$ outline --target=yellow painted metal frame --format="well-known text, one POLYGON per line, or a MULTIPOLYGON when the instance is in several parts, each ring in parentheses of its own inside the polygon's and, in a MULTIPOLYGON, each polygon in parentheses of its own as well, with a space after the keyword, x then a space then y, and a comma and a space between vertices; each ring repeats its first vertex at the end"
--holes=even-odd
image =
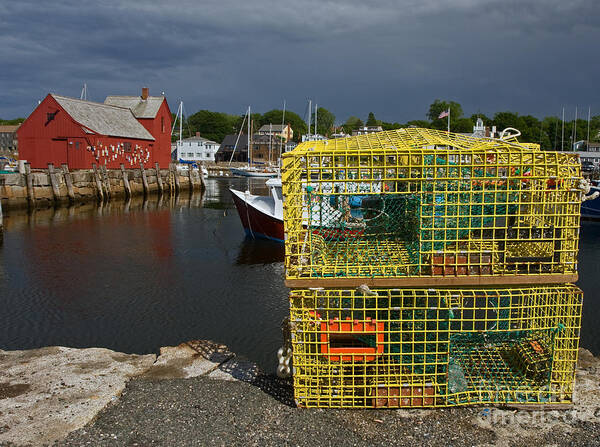
POLYGON ((295 400, 298 406, 307 407, 383 408, 398 407, 440 407, 473 404, 546 404, 551 405, 571 403, 581 321, 582 293, 574 284, 522 287, 462 289, 380 289, 369 291, 333 289, 293 290, 290 295, 295 400))
POLYGON ((457 285, 476 285, 486 282, 526 283, 531 282, 560 283, 576 281, 580 215, 581 192, 578 186, 581 179, 580 162, 577 154, 540 151, 537 145, 520 143, 516 140, 478 139, 457 134, 427 129, 402 129, 335 140, 305 142, 283 156, 282 178, 284 199, 285 261, 287 284, 292 287, 359 285, 369 278, 376 286, 378 280, 393 281, 395 285, 420 286, 434 279, 438 284, 457 285), (419 235, 408 238, 393 226, 405 219, 413 219, 419 235), (367 201, 377 204, 377 212, 369 211, 367 201), (353 200, 363 203, 354 209, 348 204, 353 200), (385 218, 388 225, 379 224, 385 218))

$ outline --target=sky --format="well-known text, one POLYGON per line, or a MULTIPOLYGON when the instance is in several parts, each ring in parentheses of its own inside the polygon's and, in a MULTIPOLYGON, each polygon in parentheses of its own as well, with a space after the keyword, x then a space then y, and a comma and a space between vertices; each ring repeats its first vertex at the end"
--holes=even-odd
POLYGON ((250 104, 255 112, 264 112, 284 105, 303 117, 309 98, 334 113, 338 123, 353 115, 365 119, 370 111, 383 121, 398 122, 425 118, 429 106, 436 98, 460 102, 466 115, 481 113, 488 115, 507 110, 540 117, 560 114, 563 106, 569 118, 578 106, 580 115, 591 107, 592 115, 600 114, 600 0, 369 0, 190 1, 56 0, 49 2, 26 0, 0 0, 0 118, 7 119, 28 115, 49 92, 78 98, 85 82, 90 100, 102 102, 107 95, 137 95, 145 85, 156 95, 165 92, 173 113, 182 100, 187 114, 205 109, 241 115, 250 104))

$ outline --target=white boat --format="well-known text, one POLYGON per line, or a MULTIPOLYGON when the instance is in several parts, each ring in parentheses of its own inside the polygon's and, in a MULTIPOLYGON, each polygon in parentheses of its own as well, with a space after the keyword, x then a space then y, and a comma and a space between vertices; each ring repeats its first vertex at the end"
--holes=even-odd
POLYGON ((240 167, 238 168, 229 168, 232 174, 234 175, 246 177, 261 177, 270 178, 278 176, 278 171, 271 168, 246 167, 240 167))
POLYGON ((253 238, 261 238, 268 239, 280 242, 284 242, 283 211, 283 203, 281 181, 280 177, 267 180, 266 184, 270 189, 270 196, 264 196, 252 195, 249 191, 243 192, 230 188, 231 193, 243 226, 247 235, 253 238))
MULTIPOLYGON (((581 217, 587 219, 600 220, 600 200, 593 199, 591 200, 587 200, 582 202, 581 207, 581 217)), ((590 186, 590 190, 588 194, 592 196, 596 193, 600 194, 600 182, 596 181, 592 181, 590 186)))
MULTIPOLYGON (((283 210, 282 179, 278 177, 267 180, 266 184, 269 188, 270 194, 266 196, 253 195, 248 191, 244 192, 230 188, 231 193, 246 234, 253 238, 264 238, 280 242, 284 242, 283 210)), ((327 227, 327 223, 321 221, 320 205, 313 205, 309 216, 309 211, 305 209, 303 213, 303 226, 308 227, 309 220, 311 228, 327 227)), ((339 220, 343 215, 338 209, 328 209, 328 217, 339 220)))
POLYGON ((185 164, 181 164, 177 166, 177 170, 180 172, 185 172, 189 171, 191 165, 193 170, 198 171, 200 170, 202 174, 203 178, 208 178, 209 172, 208 174, 208 170, 205 166, 201 165, 200 164, 200 168, 196 165, 185 164))

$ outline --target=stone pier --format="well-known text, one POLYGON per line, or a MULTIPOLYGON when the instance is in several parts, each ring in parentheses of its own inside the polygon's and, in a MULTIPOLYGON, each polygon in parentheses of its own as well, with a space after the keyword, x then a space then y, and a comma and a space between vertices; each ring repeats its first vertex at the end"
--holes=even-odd
POLYGON ((31 170, 27 165, 24 173, 16 173, 0 174, 0 201, 5 210, 29 207, 45 207, 56 204, 123 198, 139 195, 159 193, 163 191, 191 191, 204 189, 204 179, 198 171, 180 173, 173 167, 169 169, 145 168, 108 170, 102 169, 69 171, 68 168, 56 169, 53 165, 46 170, 31 170))

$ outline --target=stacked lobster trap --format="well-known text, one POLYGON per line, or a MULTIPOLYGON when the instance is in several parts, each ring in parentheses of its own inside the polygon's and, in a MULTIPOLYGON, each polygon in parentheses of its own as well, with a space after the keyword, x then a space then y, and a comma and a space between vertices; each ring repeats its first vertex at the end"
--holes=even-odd
POLYGON ((566 403, 571 402, 581 320, 582 292, 576 287, 580 205, 582 198, 580 164, 577 154, 540 151, 535 145, 523 145, 515 139, 480 139, 425 129, 404 129, 336 140, 305 142, 283 157, 283 176, 286 284, 290 289, 290 325, 295 398, 300 407, 429 407, 484 403, 566 403))

